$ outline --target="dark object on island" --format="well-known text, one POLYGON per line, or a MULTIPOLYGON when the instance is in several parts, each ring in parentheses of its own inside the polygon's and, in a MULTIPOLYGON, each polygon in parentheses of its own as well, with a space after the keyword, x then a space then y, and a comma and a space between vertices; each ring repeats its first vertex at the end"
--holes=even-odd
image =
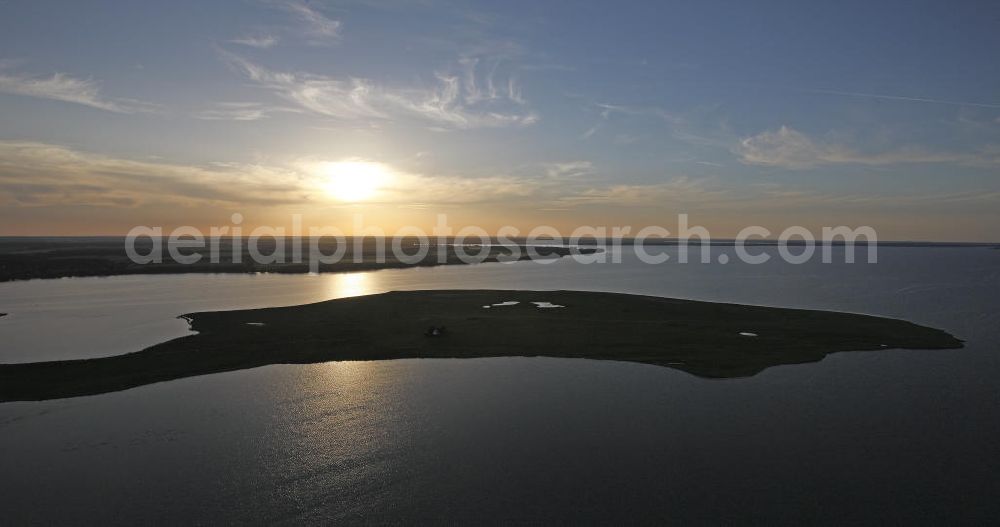
POLYGON ((437 337, 445 335, 446 329, 444 326, 430 326, 424 334, 425 336, 430 337, 437 337))

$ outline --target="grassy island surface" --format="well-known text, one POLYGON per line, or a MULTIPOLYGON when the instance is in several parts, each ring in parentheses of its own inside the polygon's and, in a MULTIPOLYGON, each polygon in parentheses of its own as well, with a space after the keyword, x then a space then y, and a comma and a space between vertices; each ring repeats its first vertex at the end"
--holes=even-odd
POLYGON ((460 358, 514 356, 541 356, 631 361, 666 366, 704 377, 723 378, 751 376, 771 366, 819 361, 829 353, 860 350, 961 348, 963 342, 945 332, 901 320, 846 313, 762 307, 610 293, 563 291, 444 290, 395 292, 290 307, 198 313, 183 316, 196 332, 137 352, 106 358, 0 365, 0 401, 41 400, 105 393, 185 377, 284 363, 312 363, 340 360, 377 360, 407 358, 460 358), (440 336, 426 335, 431 327, 439 328, 440 336), (540 307, 534 302, 553 304, 560 307, 540 307))

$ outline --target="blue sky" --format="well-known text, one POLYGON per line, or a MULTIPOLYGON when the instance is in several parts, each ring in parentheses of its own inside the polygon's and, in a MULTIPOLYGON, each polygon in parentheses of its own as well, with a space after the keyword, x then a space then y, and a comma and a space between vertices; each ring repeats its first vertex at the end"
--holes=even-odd
POLYGON ((530 2, 241 0, 226 2, 106 2, 0 1, 0 234, 118 234, 137 224, 221 224, 236 210, 254 224, 283 224, 290 213, 302 213, 310 223, 343 225, 355 211, 390 229, 406 224, 427 226, 439 211, 492 230, 500 225, 666 225, 681 212, 725 237, 752 223, 779 230, 788 225, 873 225, 884 239, 995 240, 1000 214, 1000 6, 994 2, 530 2), (360 194, 330 188, 373 175, 375 181, 360 194))

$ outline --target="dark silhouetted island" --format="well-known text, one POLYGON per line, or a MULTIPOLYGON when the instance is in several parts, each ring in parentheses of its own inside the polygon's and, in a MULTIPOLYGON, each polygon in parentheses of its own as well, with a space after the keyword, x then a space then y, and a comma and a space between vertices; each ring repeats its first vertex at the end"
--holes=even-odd
POLYGON ((314 363, 327 361, 520 356, 539 356, 630 361, 666 366, 703 377, 724 378, 751 376, 771 366, 819 361, 833 352, 892 349, 960 349, 963 342, 945 332, 894 319, 846 313, 762 307, 610 293, 567 291, 445 290, 394 292, 291 307, 184 314, 195 333, 136 352, 107 358, 0 365, 0 401, 41 400, 105 393, 185 377, 285 363, 314 363), (442 328, 432 337, 427 328, 442 328))

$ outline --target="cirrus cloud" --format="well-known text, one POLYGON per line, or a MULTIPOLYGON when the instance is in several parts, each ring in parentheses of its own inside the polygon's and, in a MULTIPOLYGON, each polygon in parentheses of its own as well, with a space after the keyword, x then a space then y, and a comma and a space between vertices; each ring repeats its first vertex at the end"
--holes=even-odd
POLYGON ((72 103, 117 113, 134 113, 155 111, 158 106, 137 100, 120 98, 108 98, 102 95, 100 85, 91 79, 82 79, 58 72, 48 76, 34 76, 19 74, 9 74, 0 72, 0 93, 4 93, 72 103))
POLYGON ((823 165, 846 164, 877 166, 903 164, 946 163, 974 166, 990 166, 1000 164, 1000 149, 996 146, 987 146, 972 152, 933 151, 918 147, 909 146, 878 152, 866 152, 841 144, 815 140, 800 132, 787 126, 782 126, 777 130, 764 132, 742 139, 733 151, 744 164, 771 166, 790 169, 805 169, 823 165))
POLYGON ((436 87, 393 87, 368 79, 356 77, 336 77, 304 73, 276 72, 229 52, 221 51, 223 58, 233 67, 244 74, 252 81, 307 111, 324 116, 345 120, 358 120, 362 119, 423 122, 434 126, 461 129, 532 125, 539 120, 536 113, 522 109, 519 88, 509 87, 505 98, 494 91, 490 100, 482 101, 482 92, 474 85, 470 86, 468 68, 464 77, 441 72, 435 73, 436 87), (501 104, 505 100, 517 108, 504 108, 501 104))

